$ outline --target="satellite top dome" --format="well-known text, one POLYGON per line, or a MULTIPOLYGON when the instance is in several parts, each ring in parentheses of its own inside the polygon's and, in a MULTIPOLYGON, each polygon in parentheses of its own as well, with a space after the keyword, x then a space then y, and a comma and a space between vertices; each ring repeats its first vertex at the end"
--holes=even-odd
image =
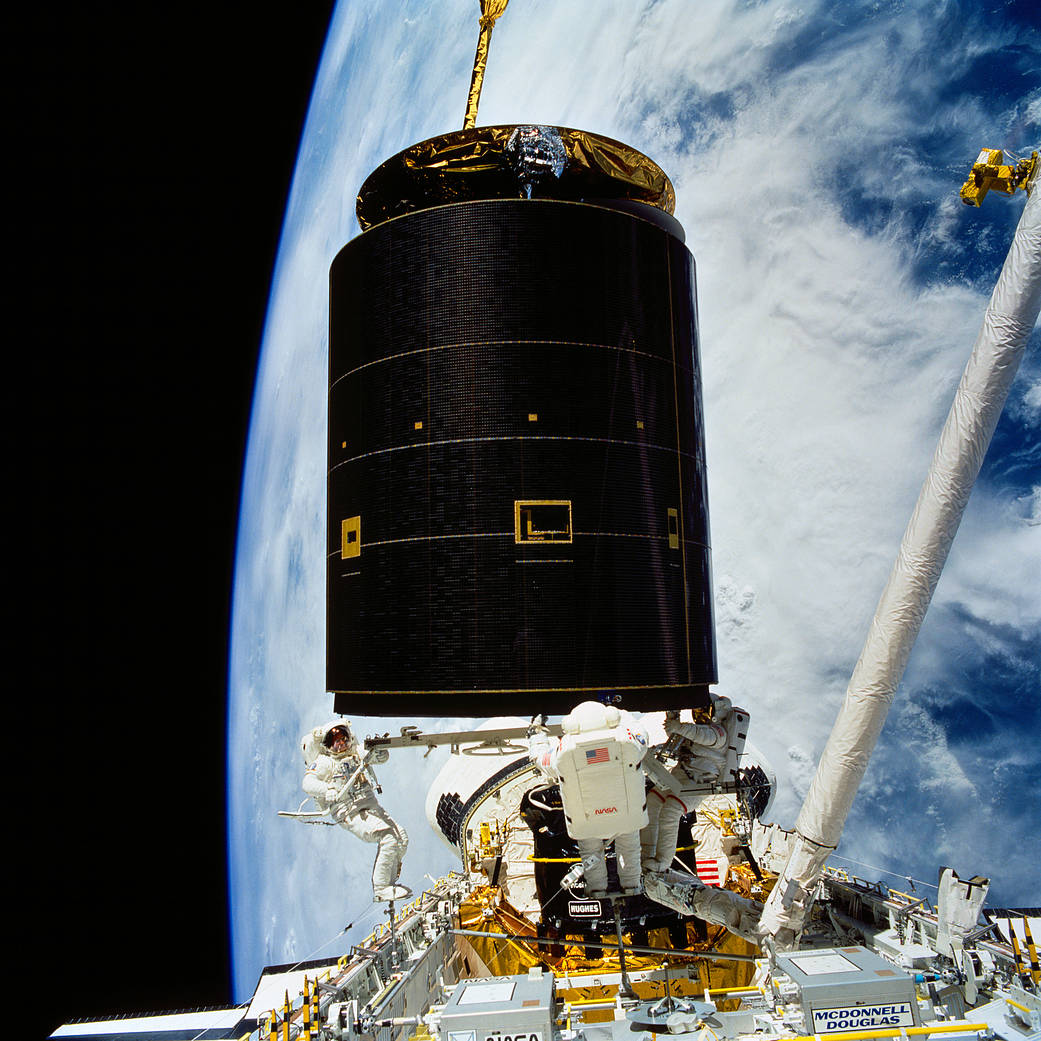
MULTIPOLYGON (((669 179, 658 165, 630 145, 591 132, 561 127, 524 125, 502 125, 458 130, 412 145, 383 163, 364 181, 357 199, 358 224, 365 230, 402 215, 452 203, 499 199, 538 198, 605 205, 637 203, 669 219, 675 209, 675 192, 669 179)), ((675 233, 679 223, 669 220, 669 230, 675 233)))

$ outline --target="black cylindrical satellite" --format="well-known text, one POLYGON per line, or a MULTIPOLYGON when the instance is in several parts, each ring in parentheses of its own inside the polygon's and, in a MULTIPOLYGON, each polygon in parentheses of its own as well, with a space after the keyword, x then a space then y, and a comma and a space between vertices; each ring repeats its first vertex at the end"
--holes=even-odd
POLYGON ((566 712, 581 700, 599 699, 642 710, 702 706, 716 674, 705 461, 693 262, 672 212, 672 186, 657 166, 633 149, 597 135, 553 127, 484 127, 460 131, 412 147, 376 169, 361 191, 357 211, 364 231, 337 255, 331 269, 328 485, 327 678, 337 712, 359 715, 475 716, 566 712))

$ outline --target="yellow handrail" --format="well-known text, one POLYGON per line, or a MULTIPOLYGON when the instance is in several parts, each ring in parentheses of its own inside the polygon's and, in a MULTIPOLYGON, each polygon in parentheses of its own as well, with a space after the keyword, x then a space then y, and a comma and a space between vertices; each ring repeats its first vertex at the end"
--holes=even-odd
POLYGON ((894 1028, 886 1028, 873 1030, 831 1033, 825 1035, 813 1034, 814 1041, 822 1041, 826 1038, 839 1038, 845 1041, 861 1041, 861 1039, 873 1039, 907 1035, 911 1036, 926 1035, 934 1033, 958 1033, 979 1032, 989 1029, 987 1023, 947 1023, 924 1027, 894 1028))
POLYGON ((1033 1010, 1017 1002, 1006 995, 1001 995, 1007 1003, 1024 1012, 1030 1014, 1033 1010))

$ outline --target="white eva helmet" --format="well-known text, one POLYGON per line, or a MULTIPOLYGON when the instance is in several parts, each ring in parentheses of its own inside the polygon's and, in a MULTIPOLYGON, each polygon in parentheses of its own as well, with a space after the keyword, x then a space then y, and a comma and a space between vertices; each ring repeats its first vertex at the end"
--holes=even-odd
POLYGON ((321 728, 320 740, 322 753, 338 759, 356 753, 356 744, 352 730, 347 720, 341 719, 331 721, 321 728), (342 734, 347 742, 340 750, 334 750, 333 745, 338 734, 342 734))
POLYGON ((577 705, 562 721, 562 731, 566 734, 571 734, 617 728, 620 721, 620 712, 614 705, 604 705, 598 702, 588 701, 577 705))

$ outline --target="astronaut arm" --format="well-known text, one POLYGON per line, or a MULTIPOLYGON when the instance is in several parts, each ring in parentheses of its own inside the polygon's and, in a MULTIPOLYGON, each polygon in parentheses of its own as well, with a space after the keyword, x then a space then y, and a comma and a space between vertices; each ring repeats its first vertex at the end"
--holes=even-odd
POLYGON ((727 732, 724 726, 717 723, 706 724, 684 723, 677 720, 667 719, 665 723, 665 728, 667 735, 680 737, 685 741, 692 745, 713 749, 725 748, 727 744, 727 732))
POLYGON ((315 770, 312 768, 305 773, 302 783, 303 790, 311 797, 317 801, 320 800, 323 804, 328 801, 327 796, 330 786, 329 781, 321 778, 317 774, 315 770))
POLYGON ((542 728, 537 728, 528 739, 529 758, 539 767, 541 771, 554 781, 559 781, 559 775, 556 769, 556 755, 559 745, 558 739, 554 737, 542 728))
POLYGON ((303 790, 324 808, 336 801, 343 790, 342 779, 336 776, 337 766, 332 760, 325 756, 320 756, 314 763, 309 766, 302 783, 303 790))

